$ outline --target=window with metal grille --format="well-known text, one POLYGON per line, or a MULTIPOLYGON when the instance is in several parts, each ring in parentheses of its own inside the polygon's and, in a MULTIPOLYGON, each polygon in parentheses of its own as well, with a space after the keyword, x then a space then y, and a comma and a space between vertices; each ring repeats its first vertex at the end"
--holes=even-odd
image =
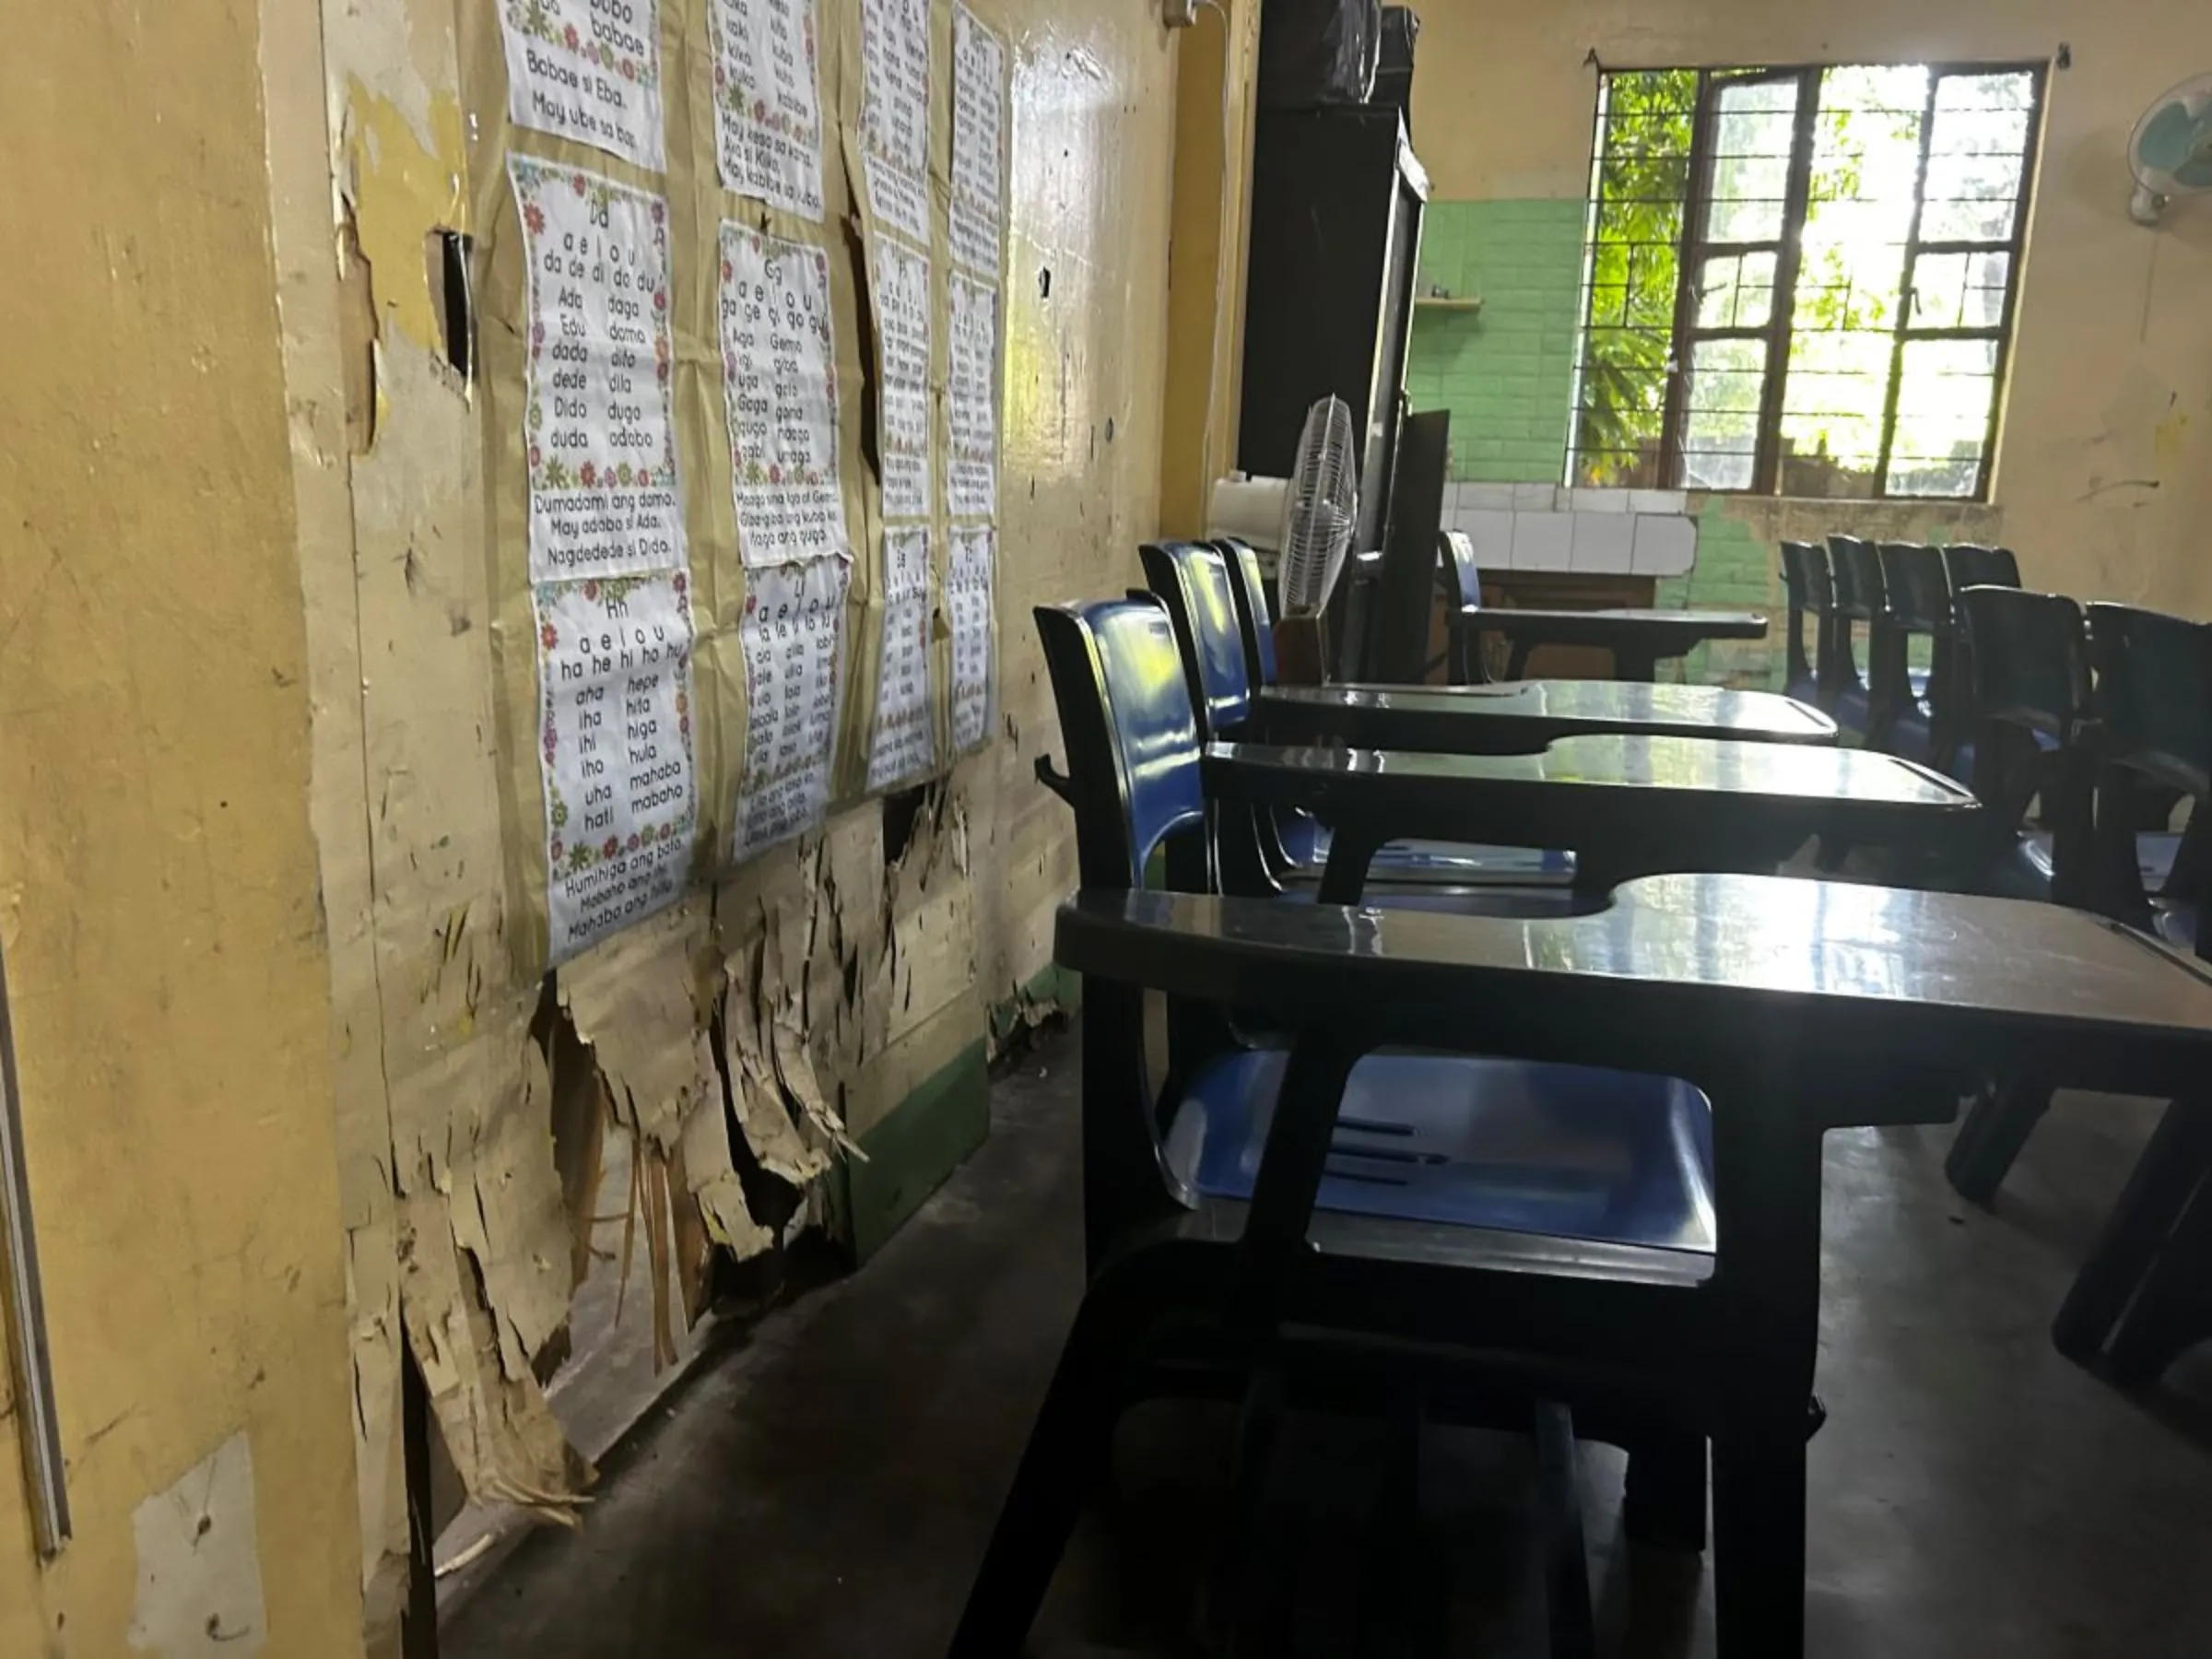
POLYGON ((1569 482, 1846 499, 1987 497, 2015 313, 2044 88, 2043 65, 1902 65, 1608 71, 1600 79, 1569 482))

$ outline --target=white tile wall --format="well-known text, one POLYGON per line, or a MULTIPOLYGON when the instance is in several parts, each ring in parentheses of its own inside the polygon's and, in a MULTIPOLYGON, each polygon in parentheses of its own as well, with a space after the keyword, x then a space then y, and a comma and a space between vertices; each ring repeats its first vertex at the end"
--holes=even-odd
POLYGON ((1512 569, 1559 571, 1571 570, 1575 515, 1547 512, 1518 512, 1514 514, 1512 569))
POLYGON ((1670 576, 1687 574, 1695 564, 1697 546, 1697 522, 1686 516, 1638 514, 1633 520, 1635 532, 1630 569, 1636 575, 1670 576))
POLYGON ((1484 572, 1512 569, 1513 561, 1514 514, 1510 511, 1461 508, 1454 527, 1468 535, 1472 542, 1477 571, 1484 572))
POLYGON ((1617 574, 1630 570, 1636 520, 1624 512, 1578 512, 1567 516, 1572 526, 1571 569, 1577 572, 1617 574))

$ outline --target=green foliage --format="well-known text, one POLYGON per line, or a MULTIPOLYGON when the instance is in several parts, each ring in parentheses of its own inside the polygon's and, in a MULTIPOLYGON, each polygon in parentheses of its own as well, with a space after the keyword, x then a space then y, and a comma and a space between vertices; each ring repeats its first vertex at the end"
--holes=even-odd
POLYGON ((1681 277, 1679 252, 1699 80, 1694 69, 1612 75, 1607 77, 1595 227, 1590 263, 1591 301, 1576 441, 1582 484, 1625 483, 1647 456, 1655 454, 1663 423, 1675 312, 1681 277))

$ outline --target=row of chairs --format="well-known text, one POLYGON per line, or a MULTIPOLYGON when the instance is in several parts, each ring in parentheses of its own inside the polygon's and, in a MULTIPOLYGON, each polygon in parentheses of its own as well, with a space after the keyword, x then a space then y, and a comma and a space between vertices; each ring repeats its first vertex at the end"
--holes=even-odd
MULTIPOLYGON (((2046 832, 2020 842, 2031 856, 2008 890, 2094 911, 2212 961, 2212 931, 2198 926, 2212 859, 2212 625, 2112 603, 2081 606, 2067 596, 1982 587, 1960 595, 1962 634, 1972 643, 1978 719, 1976 787, 1994 816, 2016 822, 2035 800, 2046 832), (2183 802, 2189 813, 2183 834, 2168 829, 2183 802)), ((2077 1360, 2104 1356, 2112 1380, 2129 1386, 2153 1382, 2183 1349, 2212 1334, 2212 1096, 2176 1099, 2153 1135, 2053 1324, 2054 1344, 2077 1360)), ((2050 1104, 2050 1091, 2015 1083, 1992 1089, 1969 1112, 1947 1161, 1947 1174, 1962 1197, 1987 1205, 2050 1104)))
POLYGON ((1971 782, 1973 736, 1970 650, 1958 625, 1957 597, 1972 587, 2020 587, 2018 560, 2008 549, 1965 545, 1938 547, 1835 535, 1825 543, 1783 542, 1782 572, 1787 600, 1786 693, 1820 708, 1867 746, 1932 765, 1971 782), (1927 667, 1912 666, 1914 639, 1927 641, 1927 667), (1865 666, 1861 666, 1857 639, 1865 630, 1865 666))

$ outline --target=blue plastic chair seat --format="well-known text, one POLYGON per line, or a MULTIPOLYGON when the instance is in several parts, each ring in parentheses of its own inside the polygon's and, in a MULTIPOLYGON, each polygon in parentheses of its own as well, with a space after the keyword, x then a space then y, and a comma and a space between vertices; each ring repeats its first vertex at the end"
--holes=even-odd
POLYGON ((2198 906, 2186 900, 2154 905, 2153 930, 2157 936, 2177 949, 2192 953, 2195 952, 2198 931, 2198 906))
POLYGON ((1842 730, 1863 737, 1868 730, 1871 723, 1870 693, 1864 683, 1854 683, 1845 687, 1838 696, 1830 712, 1842 730))
MULTIPOLYGON (((1335 1213, 1710 1253, 1714 1247, 1710 1102, 1685 1081, 1596 1068, 1414 1053, 1382 1053, 1359 1062, 1347 1083, 1316 1207, 1335 1213)), ((1194 1077, 1165 1140, 1168 1161, 1177 1175, 1205 1195, 1238 1201, 1251 1196, 1286 1061, 1283 1050, 1258 1049, 1226 1055, 1194 1077)))
MULTIPOLYGON (((1984 870, 1983 890, 1998 896, 2048 901, 2054 865, 2051 835, 2039 831, 2022 836, 1984 870)), ((2183 838, 2171 832, 2144 832, 2136 837, 2137 866, 2146 893, 2156 894, 2166 885, 2183 838)))
MULTIPOLYGON (((1380 851, 1371 865, 1371 881, 1387 881, 1394 877, 1430 880, 1509 881, 1559 881, 1572 878, 1574 859, 1569 852, 1414 840, 1390 843, 1380 851)), ((1305 813, 1278 813, 1277 838, 1293 866, 1318 875, 1326 863, 1330 847, 1330 830, 1305 813)))

